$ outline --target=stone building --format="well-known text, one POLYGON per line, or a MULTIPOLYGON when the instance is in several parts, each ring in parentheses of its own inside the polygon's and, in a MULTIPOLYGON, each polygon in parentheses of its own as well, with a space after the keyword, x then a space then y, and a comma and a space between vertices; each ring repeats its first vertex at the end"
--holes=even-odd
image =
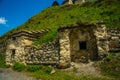
POLYGON ((73 4, 77 4, 84 3, 86 1, 84 0, 64 0, 62 4, 63 5, 73 4))
POLYGON ((76 4, 84 3, 86 1, 84 0, 73 0, 73 3, 76 4))
POLYGON ((101 49, 100 51, 99 47, 101 48, 100 44, 103 42, 99 41, 100 37, 99 39, 100 36, 102 40, 103 39, 106 38, 106 34, 102 34, 104 33, 106 33, 106 30, 103 28, 101 27, 104 27, 103 24, 99 24, 103 32, 99 31, 97 31, 97 27, 96 29, 95 25, 91 24, 83 24, 85 25, 79 24, 74 24, 76 25, 72 25, 64 26, 60 27, 59 31, 60 41, 59 40, 60 44, 60 55, 61 53, 60 60, 60 64, 61 62, 60 66, 64 66, 65 65, 69 66, 72 60, 72 62, 88 62, 90 60, 94 60, 98 59, 98 55, 99 57, 108 53, 106 53, 107 51, 107 45, 104 45, 105 49, 103 50, 102 51, 103 54, 100 53, 101 49), (101 34, 103 35, 101 36, 99 35, 101 34))
POLYGON ((96 25, 87 23, 85 24, 73 24, 59 27, 58 32, 59 36, 58 34, 59 39, 57 39, 51 42, 47 43, 43 43, 42 45, 38 46, 36 46, 32 45, 32 44, 34 40, 39 38, 46 34, 49 30, 44 30, 32 32, 26 31, 20 31, 9 35, 7 39, 6 58, 6 64, 12 65, 15 62, 21 62, 25 64, 47 64, 56 65, 60 68, 65 68, 70 67, 72 61, 73 62, 78 63, 82 62, 83 63, 87 63, 90 61, 92 61, 104 58, 105 56, 109 54, 109 52, 119 52, 120 50, 120 29, 107 29, 104 24, 103 22, 98 22, 96 25))
POLYGON ((80 63, 78 62, 87 63, 90 61, 98 60, 102 59, 108 55, 109 53, 114 52, 120 52, 120 29, 107 29, 104 23, 103 22, 99 22, 98 21, 97 26, 93 24, 72 24, 74 25, 61 26, 58 31, 59 35, 60 52, 60 58, 59 67, 63 68, 68 67, 71 65, 71 62, 80 63))
POLYGON ((32 45, 33 40, 37 39, 41 36, 48 32, 49 31, 42 30, 41 31, 31 32, 25 31, 21 31, 11 34, 7 37, 7 41, 5 42, 7 42, 6 51, 6 64, 10 64, 10 65, 16 61, 19 61, 25 63, 25 55, 24 57, 25 53, 25 47, 28 46, 32 45))
POLYGON ((62 5, 73 4, 73 1, 71 0, 64 0, 62 4, 62 5))

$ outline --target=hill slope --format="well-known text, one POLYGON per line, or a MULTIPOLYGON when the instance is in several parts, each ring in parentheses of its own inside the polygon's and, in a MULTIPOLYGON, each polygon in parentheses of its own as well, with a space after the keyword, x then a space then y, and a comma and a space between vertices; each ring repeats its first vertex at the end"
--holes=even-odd
POLYGON ((34 16, 27 21, 27 22, 20 26, 10 31, 3 36, 5 36, 10 34, 11 33, 21 30, 27 30, 31 31, 34 30, 47 29, 45 28, 50 29, 50 32, 45 36, 41 39, 36 41, 35 42, 36 45, 41 43, 50 41, 54 40, 57 36, 57 30, 60 25, 62 25, 73 24, 77 22, 79 23, 83 23, 87 22, 94 23, 95 25, 96 21, 100 21, 102 20, 106 23, 107 27, 112 28, 120 27, 120 10, 119 12, 120 4, 120 0, 99 0, 96 2, 88 2, 83 4, 75 5, 66 5, 62 6, 50 7, 46 9, 40 13, 34 16))

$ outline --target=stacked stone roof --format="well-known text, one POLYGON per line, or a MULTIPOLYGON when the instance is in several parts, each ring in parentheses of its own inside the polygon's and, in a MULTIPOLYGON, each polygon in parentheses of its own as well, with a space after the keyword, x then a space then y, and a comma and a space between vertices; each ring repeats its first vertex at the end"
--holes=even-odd
POLYGON ((29 39, 37 39, 47 33, 48 33, 49 30, 46 29, 45 31, 45 29, 43 30, 44 29, 36 31, 32 31, 22 30, 11 34, 6 38, 8 39, 14 37, 19 37, 24 36, 29 39))

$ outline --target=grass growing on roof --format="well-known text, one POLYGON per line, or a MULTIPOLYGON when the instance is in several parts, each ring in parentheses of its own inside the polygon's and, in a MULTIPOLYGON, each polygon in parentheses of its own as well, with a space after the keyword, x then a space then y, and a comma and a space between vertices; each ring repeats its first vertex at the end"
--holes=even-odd
POLYGON ((47 42, 48 42, 55 39, 57 36, 57 30, 61 24, 62 25, 75 24, 77 22, 81 21, 83 23, 87 22, 94 23, 95 25, 96 21, 103 21, 105 22, 107 27, 110 28, 120 28, 120 11, 119 9, 120 5, 120 0, 98 0, 95 2, 93 2, 93 0, 90 1, 92 2, 83 3, 85 4, 71 5, 66 5, 50 7, 46 9, 32 17, 25 23, 18 27, 10 31, 6 34, 4 35, 9 35, 10 33, 15 32, 19 30, 27 30, 32 31, 43 29, 47 29, 45 28, 52 30, 49 33, 42 38, 39 39, 33 44, 38 45, 42 43, 47 42))

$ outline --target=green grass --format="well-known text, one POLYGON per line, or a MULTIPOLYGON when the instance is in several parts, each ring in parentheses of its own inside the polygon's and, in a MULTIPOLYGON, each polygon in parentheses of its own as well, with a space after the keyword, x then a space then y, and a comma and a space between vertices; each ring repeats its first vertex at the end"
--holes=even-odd
POLYGON ((72 73, 59 70, 55 70, 57 71, 53 74, 48 74, 42 71, 43 70, 39 70, 30 74, 38 79, 49 80, 116 80, 114 78, 102 77, 98 77, 91 75, 78 74, 78 76, 76 73, 72 73))
POLYGON ((21 30, 25 30, 32 31, 43 29, 50 29, 50 32, 46 35, 39 39, 34 42, 35 45, 40 45, 41 43, 48 42, 53 40, 58 37, 57 32, 57 30, 61 24, 62 25, 75 24, 76 22, 80 22, 84 23, 88 22, 91 23, 96 24, 97 21, 104 21, 107 27, 112 28, 120 28, 120 9, 119 11, 120 5, 120 0, 99 0, 96 2, 93 1, 95 0, 91 0, 91 2, 83 3, 85 4, 73 5, 66 5, 50 7, 46 9, 32 17, 26 22, 20 26, 10 31, 3 36, 3 37, 10 34, 11 33, 21 30))
POLYGON ((105 59, 102 59, 104 60, 100 62, 102 63, 99 63, 98 68, 99 66, 103 75, 116 78, 117 79, 115 80, 120 79, 120 53, 113 53, 109 54, 105 59))
POLYGON ((52 67, 41 65, 27 65, 27 71, 30 72, 35 72, 40 70, 41 71, 47 74, 50 74, 51 70, 52 72, 52 67))
POLYGON ((1 54, 0 55, 0 68, 6 68, 7 67, 5 63, 5 55, 1 54))
POLYGON ((27 65, 27 71, 32 72, 34 72, 40 69, 40 66, 38 65, 27 65))
POLYGON ((55 70, 55 73, 51 74, 51 72, 53 69, 51 66, 39 65, 27 65, 23 71, 23 69, 21 70, 29 75, 34 77, 38 79, 47 80, 117 80, 114 78, 102 76, 98 77, 98 76, 89 75, 83 74, 78 74, 76 71, 72 70, 74 71, 69 70, 71 71, 67 70, 66 72, 66 70, 54 69, 55 70))

